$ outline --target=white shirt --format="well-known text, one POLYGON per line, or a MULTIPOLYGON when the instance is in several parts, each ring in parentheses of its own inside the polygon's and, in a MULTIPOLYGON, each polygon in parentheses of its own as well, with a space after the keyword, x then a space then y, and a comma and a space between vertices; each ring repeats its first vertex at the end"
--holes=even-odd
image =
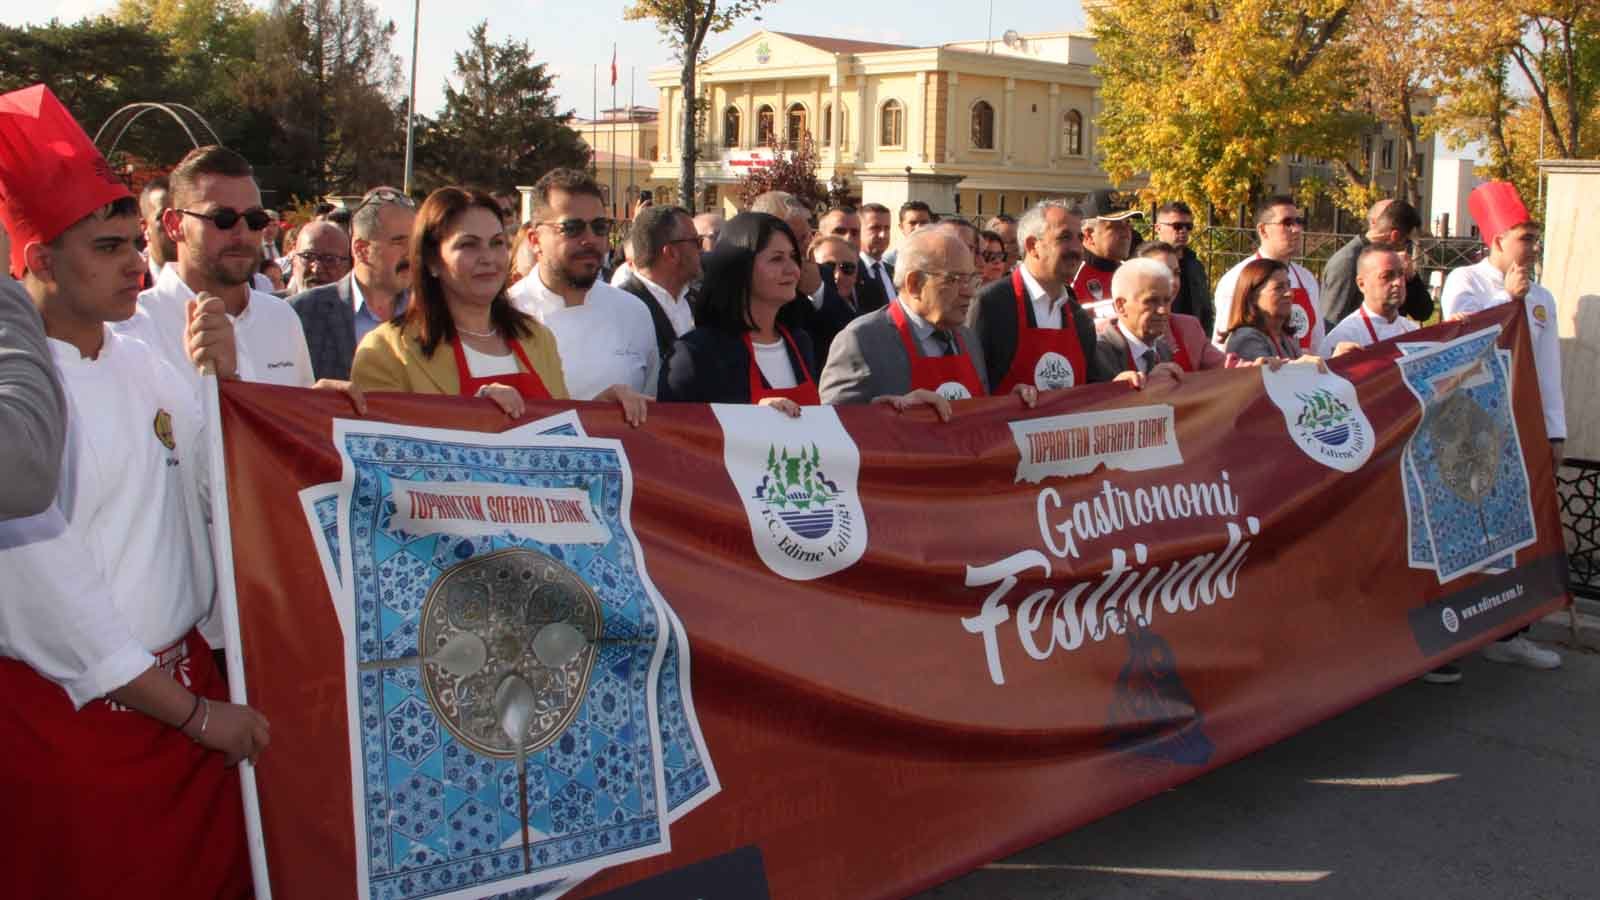
POLYGON ((786 347, 786 341, 781 338, 777 342, 766 344, 751 341, 756 362, 770 389, 787 389, 796 387, 799 383, 786 347))
POLYGON ((1143 367, 1144 355, 1146 351, 1155 349, 1133 335, 1131 331, 1124 326, 1120 319, 1114 323, 1130 352, 1136 368, 1147 375, 1149 370, 1161 362, 1158 350, 1155 362, 1148 368, 1143 367))
POLYGON ((877 277, 884 290, 887 297, 894 298, 898 293, 885 263, 863 252, 858 255, 865 277, 877 277))
MULTIPOLYGON (((315 381, 303 330, 299 317, 284 299, 251 289, 244 311, 232 317, 239 361, 238 375, 248 381, 309 388, 315 381)), ((139 294, 137 314, 113 327, 116 332, 145 341, 179 372, 187 376, 192 388, 198 390, 200 377, 188 356, 184 340, 187 318, 186 305, 196 295, 182 280, 175 265, 165 265, 155 285, 139 294)))
MULTIPOLYGON (((1545 287, 1533 282, 1525 298, 1530 334, 1548 438, 1562 441, 1567 435, 1561 379, 1560 345, 1556 319, 1557 308, 1555 298, 1545 287)), ((1474 265, 1452 270, 1445 279, 1441 298, 1442 316, 1447 317, 1460 313, 1472 313, 1511 301, 1504 284, 1504 274, 1486 259, 1474 265)))
POLYGON ((695 323, 692 310, 686 298, 689 288, 687 284, 675 297, 645 276, 643 272, 635 271, 634 275, 647 289, 662 307, 674 329, 676 336, 680 337, 695 328, 695 323))
POLYGON ((1326 334, 1317 352, 1322 356, 1331 357, 1339 342, 1352 342, 1364 347, 1417 330, 1421 326, 1403 315, 1397 315, 1394 322, 1390 322, 1381 315, 1366 312, 1363 306, 1354 311, 1326 334))
POLYGON ((470 375, 477 378, 516 374, 521 370, 515 353, 497 356, 479 351, 463 343, 462 346, 470 375))
POLYGON ((97 360, 84 359, 72 344, 49 341, 69 404, 68 440, 57 503, 41 515, 0 523, 0 570, 6 573, 5 603, 0 603, 0 655, 21 660, 64 688, 77 707, 130 682, 154 663, 152 653, 171 646, 211 611, 214 585, 209 539, 205 530, 203 418, 195 394, 180 375, 146 344, 108 330, 97 360))
MULTIPOLYGON (((1249 263, 1261 257, 1257 254, 1246 258, 1227 271, 1218 281, 1214 295, 1214 304, 1216 315, 1212 340, 1220 348, 1225 345, 1225 334, 1228 328, 1237 281, 1244 267, 1249 263)), ((1309 325, 1310 343, 1310 352, 1323 345, 1326 328, 1320 311, 1320 289, 1317 280, 1304 267, 1292 262, 1288 262, 1291 287, 1303 288, 1307 293, 1311 308, 1309 325)), ((1296 343, 1306 336, 1306 329, 1298 329, 1295 334, 1296 343)))
POLYGON ((634 271, 629 262, 623 261, 614 269, 609 282, 613 287, 619 287, 634 271))
POLYGON ((622 384, 654 398, 660 363, 652 319, 647 308, 633 295, 596 280, 580 305, 568 307, 562 297, 547 288, 542 281, 542 264, 510 288, 507 295, 516 308, 540 321, 554 333, 570 398, 588 401, 613 385, 622 384))
MULTIPOLYGON (((946 344, 934 335, 938 329, 897 297, 893 302, 898 303, 907 316, 909 330, 924 356, 939 357, 946 355, 946 344)), ((960 344, 959 331, 952 329, 949 333, 955 342, 956 352, 963 352, 966 348, 960 344)))
POLYGON ((1067 288, 1063 286, 1058 297, 1050 298, 1039 283, 1024 265, 1019 265, 1018 270, 1032 306, 1037 327, 1060 330, 1063 326, 1065 317, 1063 312, 1068 294, 1067 288))

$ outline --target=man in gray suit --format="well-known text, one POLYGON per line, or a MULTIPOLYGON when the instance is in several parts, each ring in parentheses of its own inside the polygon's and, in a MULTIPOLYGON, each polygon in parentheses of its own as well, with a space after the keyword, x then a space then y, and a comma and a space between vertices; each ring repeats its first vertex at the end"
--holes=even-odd
MULTIPOLYGON (((988 392, 981 346, 964 323, 978 285, 978 276, 970 250, 954 233, 928 228, 914 233, 902 247, 894 277, 899 296, 883 309, 855 318, 834 340, 820 379, 821 400, 827 404, 889 402, 899 410, 921 402, 935 407, 941 419, 949 420, 949 399, 963 395, 982 396, 988 392)), ((1025 404, 1031 407, 1038 396, 1032 385, 1017 388, 1025 404)))
POLYGON ((7 437, 0 445, 0 463, 7 475, 0 483, 0 519, 30 516, 45 510, 56 496, 66 428, 65 401, 40 317, 27 293, 7 272, 11 259, 9 240, 4 226, 0 224, 0 433, 7 437))
POLYGON ((1174 351, 1169 338, 1174 282, 1170 269, 1158 260, 1137 258, 1123 263, 1113 275, 1111 291, 1116 318, 1098 337, 1095 349, 1096 366, 1104 372, 1136 372, 1148 378, 1159 373, 1182 381, 1182 371, 1174 361, 1174 351))
POLYGON ((404 310, 410 278, 409 241, 415 210, 409 198, 390 190, 373 190, 352 216, 352 272, 335 282, 306 290, 289 300, 301 320, 316 379, 348 380, 356 346, 366 334, 404 310))

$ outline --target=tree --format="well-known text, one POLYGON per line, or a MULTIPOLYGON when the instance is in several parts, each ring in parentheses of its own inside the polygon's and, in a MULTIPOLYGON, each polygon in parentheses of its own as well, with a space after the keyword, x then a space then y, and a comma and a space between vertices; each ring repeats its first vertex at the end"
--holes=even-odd
POLYGON ((681 65, 680 78, 682 97, 679 197, 680 203, 692 212, 696 211, 697 198, 695 166, 698 160, 697 110, 700 105, 696 87, 696 67, 703 59, 704 40, 711 34, 719 34, 730 30, 738 20, 767 4, 770 0, 634 0, 633 5, 624 9, 624 18, 630 20, 653 19, 681 65))
POLYGON ((1363 117, 1349 108, 1354 95, 1351 47, 1338 41, 1356 0, 1114 0, 1093 16, 1104 110, 1097 123, 1104 166, 1117 182, 1148 172, 1150 194, 1230 207, 1246 202, 1260 189, 1261 176, 1275 160, 1291 152, 1330 159, 1358 133, 1363 117))
POLYGON ((795 149, 787 150, 774 144, 769 147, 773 160, 770 165, 754 166, 740 178, 738 187, 741 205, 748 208, 756 197, 771 190, 787 191, 813 211, 825 207, 829 201, 829 190, 816 178, 817 158, 814 143, 808 132, 801 137, 795 149))
POLYGON ((485 20, 470 30, 468 50, 456 53, 454 77, 461 87, 445 82, 445 107, 437 119, 425 123, 418 142, 421 164, 433 184, 464 183, 499 189, 518 184, 531 184, 547 171, 557 167, 585 168, 591 155, 578 133, 565 124, 575 113, 557 111, 553 79, 543 63, 536 63, 528 42, 510 39, 502 43, 490 43, 485 20))
MULTIPOLYGON (((1439 74, 1446 22, 1430 12, 1430 0, 1369 0, 1358 5, 1351 14, 1348 40, 1354 47, 1360 75, 1356 85, 1358 105, 1371 118, 1374 132, 1384 125, 1400 138, 1394 166, 1396 182, 1393 196, 1420 208, 1419 172, 1415 168, 1420 141, 1426 131, 1425 123, 1417 114, 1418 102, 1439 74)), ((1379 196, 1377 181, 1377 146, 1375 141, 1371 153, 1346 152, 1339 157, 1341 170, 1347 184, 1342 194, 1336 194, 1348 210, 1361 215, 1379 196), (1361 158, 1361 167, 1351 162, 1352 156, 1361 158)))
POLYGON ((370 0, 274 0, 256 38, 257 63, 249 78, 241 82, 243 100, 272 119, 272 133, 264 157, 290 192, 304 196, 363 189, 377 183, 396 180, 400 169, 403 118, 396 118, 400 78, 399 60, 390 50, 395 24, 380 19, 370 0))

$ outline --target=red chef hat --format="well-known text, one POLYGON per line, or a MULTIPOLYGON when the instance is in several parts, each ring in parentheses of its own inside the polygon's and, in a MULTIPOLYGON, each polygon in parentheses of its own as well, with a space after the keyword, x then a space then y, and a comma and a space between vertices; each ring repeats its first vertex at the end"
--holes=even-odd
POLYGON ((49 242, 89 214, 118 199, 131 196, 126 186, 114 175, 101 153, 49 88, 41 84, 0 95, 0 218, 11 239, 11 270, 19 279, 25 266, 25 247, 32 242, 49 242))
POLYGON ((1485 245, 1492 246, 1495 239, 1509 229, 1532 220, 1514 185, 1503 181, 1490 181, 1477 186, 1469 195, 1469 211, 1477 225, 1485 245))

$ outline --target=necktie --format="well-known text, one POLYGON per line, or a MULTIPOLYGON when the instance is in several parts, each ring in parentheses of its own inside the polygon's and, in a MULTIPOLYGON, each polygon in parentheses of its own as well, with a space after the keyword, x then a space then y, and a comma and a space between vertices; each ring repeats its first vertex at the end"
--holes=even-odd
POLYGON ((1141 357, 1143 372, 1147 374, 1156 366, 1158 359, 1156 351, 1151 348, 1146 348, 1141 357))
POLYGON ((942 350, 941 356, 951 356, 956 355, 956 349, 953 337, 950 333, 943 330, 936 329, 933 333, 937 343, 941 346, 942 350))

